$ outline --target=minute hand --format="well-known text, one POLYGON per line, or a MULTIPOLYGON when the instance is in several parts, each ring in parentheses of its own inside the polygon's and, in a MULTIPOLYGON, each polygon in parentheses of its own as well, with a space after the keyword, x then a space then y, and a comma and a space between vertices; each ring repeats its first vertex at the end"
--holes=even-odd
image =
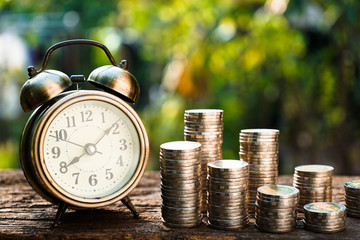
MULTIPOLYGON (((60 140, 66 142, 80 147, 86 149, 86 146, 84 146, 80 144, 70 141, 66 139, 63 139, 59 138, 60 140)), ((57 138, 55 136, 49 135, 50 137, 57 138)), ((102 154, 102 153, 96 150, 97 153, 102 154)))
POLYGON ((77 143, 75 143, 66 139, 59 138, 55 137, 57 136, 49 135, 50 137, 57 138, 57 142, 58 140, 58 139, 65 142, 78 146, 84 148, 84 146, 77 143))
POLYGON ((109 128, 105 130, 103 135, 94 143, 95 147, 102 139, 102 138, 109 134, 111 130, 116 124, 119 120, 118 120, 112 124, 109 128))

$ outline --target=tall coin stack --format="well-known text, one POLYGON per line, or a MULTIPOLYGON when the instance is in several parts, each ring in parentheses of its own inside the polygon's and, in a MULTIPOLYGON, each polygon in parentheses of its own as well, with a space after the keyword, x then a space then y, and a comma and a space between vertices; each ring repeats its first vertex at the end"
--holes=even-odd
POLYGON ((240 149, 239 155, 241 160, 248 162, 249 166, 249 202, 248 204, 249 212, 254 212, 255 203, 257 191, 257 188, 264 185, 272 185, 277 184, 278 174, 278 153, 279 147, 278 140, 279 130, 273 129, 246 129, 241 131, 239 135, 240 149))
POLYGON ((247 191, 248 173, 248 163, 240 160, 219 160, 209 163, 208 164, 208 204, 207 213, 209 225, 216 228, 230 230, 244 228, 248 223, 247 197, 248 193, 247 191))
POLYGON ((342 205, 337 203, 327 202, 317 202, 315 203, 309 203, 304 206, 304 216, 305 214, 304 223, 304 228, 310 231, 322 233, 331 233, 343 231, 345 228, 346 211, 346 207, 342 205))
POLYGON ((332 179, 334 168, 330 166, 324 165, 303 165, 295 168, 293 179, 293 186, 299 189, 300 193, 300 198, 298 206, 298 210, 302 212, 303 210, 303 206, 308 203, 321 202, 332 202, 332 179))
POLYGON ((185 125, 184 130, 184 139, 187 141, 195 141, 201 143, 201 154, 200 158, 201 168, 202 196, 201 198, 202 200, 203 211, 206 212, 207 186, 207 163, 217 160, 222 159, 223 128, 223 110, 213 109, 194 109, 192 110, 186 110, 184 114, 184 121, 185 125))
POLYGON ((299 195, 299 191, 295 188, 290 186, 280 185, 270 185, 264 186, 258 188, 256 201, 255 206, 255 215, 256 225, 261 231, 275 233, 280 233, 289 232, 293 230, 296 226, 297 210, 296 212, 299 195))
POLYGON ((201 170, 199 158, 201 149, 201 144, 189 141, 176 141, 162 144, 160 147, 160 158, 161 188, 162 206, 161 204, 162 220, 166 226, 173 227, 193 227, 198 225, 202 222, 201 203, 200 199, 201 195, 201 191, 200 174, 201 170))
POLYGON ((347 215, 351 217, 360 218, 360 180, 355 180, 347 182, 344 184, 345 190, 345 199, 347 211, 347 215))

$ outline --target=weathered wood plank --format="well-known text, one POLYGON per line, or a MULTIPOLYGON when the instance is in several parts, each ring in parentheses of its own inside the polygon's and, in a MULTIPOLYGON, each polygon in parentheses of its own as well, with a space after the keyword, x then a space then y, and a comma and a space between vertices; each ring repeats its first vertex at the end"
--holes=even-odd
MULTIPOLYGON (((290 233, 280 234, 272 234, 260 232, 254 225, 253 219, 247 228, 237 231, 230 231, 216 230, 209 227, 204 223, 198 227, 189 229, 185 228, 176 229, 166 227, 162 224, 160 208, 161 201, 160 190, 160 176, 158 172, 147 172, 136 189, 129 195, 134 204, 140 212, 140 217, 135 220, 127 208, 120 202, 107 207, 83 211, 68 210, 65 215, 61 224, 57 229, 50 229, 50 225, 55 216, 57 207, 47 202, 34 192, 23 176, 22 171, 18 170, 0 171, 0 239, 101 239, 218 239, 262 239, 266 238, 289 239, 299 238, 310 239, 339 239, 360 238, 360 219, 347 218, 346 222, 347 228, 344 232, 332 234, 321 234, 305 231, 299 219, 297 229, 290 233)), ((359 177, 335 176, 333 186, 333 202, 344 203, 343 188, 343 183, 353 179, 359 179, 359 177)), ((292 176, 281 176, 278 183, 291 185, 292 176)))

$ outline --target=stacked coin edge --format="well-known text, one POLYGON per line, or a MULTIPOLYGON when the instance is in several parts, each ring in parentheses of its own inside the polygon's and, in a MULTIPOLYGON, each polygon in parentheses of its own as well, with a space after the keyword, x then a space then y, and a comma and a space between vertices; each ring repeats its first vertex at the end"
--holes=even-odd
POLYGON ((282 185, 266 185, 258 188, 255 206, 255 224, 261 231, 273 233, 283 233, 292 231, 296 227, 297 213, 297 206, 299 195, 299 191, 295 188, 290 186, 282 185))
POLYGON ((360 180, 355 180, 347 182, 344 184, 345 192, 345 201, 347 210, 347 215, 351 217, 360 218, 360 180))
POLYGON ((309 203, 304 206, 304 227, 306 230, 321 233, 333 233, 340 232, 345 230, 346 208, 344 205, 338 203, 328 202, 316 202, 314 203, 309 203))
POLYGON ((212 227, 219 229, 227 230, 242 229, 249 223, 249 217, 247 207, 247 199, 248 191, 247 193, 248 171, 248 163, 240 160, 220 160, 208 163, 208 197, 207 218, 208 224, 212 227))
POLYGON ((303 206, 309 203, 320 202, 332 202, 332 179, 334 168, 327 165, 311 164, 309 165, 303 165, 295 167, 293 178, 293 186, 299 189, 300 193, 300 197, 298 207, 298 209, 301 213, 304 209, 303 206))
POLYGON ((207 184, 207 163, 217 160, 222 159, 222 149, 221 149, 223 141, 223 110, 219 109, 190 109, 184 111, 184 141, 195 141, 202 144, 200 157, 201 171, 202 196, 201 198, 203 210, 201 211, 206 212, 207 184))
POLYGON ((201 148, 201 144, 196 142, 184 141, 176 141, 162 144, 160 147, 160 155, 161 191, 162 204, 161 205, 162 220, 165 225, 169 227, 194 227, 200 225, 202 220, 201 205, 200 197, 201 195, 200 168, 200 164, 199 157, 201 148))
POLYGON ((257 190, 257 188, 266 185, 272 185, 277 184, 278 174, 278 155, 279 147, 278 140, 279 130, 275 129, 244 129, 239 132, 239 140, 240 148, 239 155, 240 159, 249 163, 249 200, 248 207, 250 212, 255 212, 255 205, 257 190))

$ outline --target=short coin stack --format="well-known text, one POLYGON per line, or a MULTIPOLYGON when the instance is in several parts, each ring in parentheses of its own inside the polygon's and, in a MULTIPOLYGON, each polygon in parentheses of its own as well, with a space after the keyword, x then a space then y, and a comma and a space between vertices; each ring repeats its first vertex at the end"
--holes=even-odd
POLYGON ((200 173, 201 171, 199 158, 202 145, 196 142, 184 141, 176 141, 162 144, 160 147, 160 162, 161 184, 161 191, 162 203, 161 208, 162 216, 162 220, 166 226, 173 227, 193 227, 198 225, 202 222, 201 205, 200 198, 201 194, 200 173))
POLYGON ((332 202, 332 179, 334 168, 330 166, 324 165, 303 165, 295 168, 295 172, 293 178, 293 186, 299 189, 300 193, 300 197, 299 201, 298 210, 302 212, 303 210, 303 206, 308 203, 321 202, 332 202))
POLYGON ((248 162, 249 166, 249 202, 248 206, 250 212, 254 212, 255 200, 256 200, 257 188, 264 185, 272 185, 277 184, 278 174, 278 153, 279 147, 278 140, 279 130, 273 129, 246 129, 241 131, 239 135, 240 149, 239 155, 241 160, 248 162))
POLYGON ((331 233, 343 231, 345 228, 346 210, 345 206, 337 203, 327 202, 317 202, 315 203, 309 203, 304 206, 304 214, 305 216, 304 221, 304 225, 305 229, 310 231, 324 233, 331 233))
POLYGON ((255 206, 255 215, 256 225, 261 231, 268 232, 277 233, 290 232, 295 228, 296 224, 296 212, 299 194, 299 190, 291 186, 279 185, 269 185, 267 186, 263 186, 258 188, 255 206))
POLYGON ((207 210, 208 222, 212 227, 229 230, 234 229, 240 229, 245 227, 248 223, 247 197, 248 167, 248 163, 240 160, 218 160, 208 164, 208 206, 207 210))
POLYGON ((345 190, 345 199, 347 211, 347 215, 351 217, 360 218, 360 180, 355 180, 347 182, 344 184, 345 190))
POLYGON ((185 125, 184 130, 184 139, 187 141, 195 141, 201 143, 201 153, 200 157, 201 169, 202 195, 202 201, 203 211, 206 212, 207 184, 207 163, 217 160, 222 159, 223 128, 223 110, 215 109, 194 109, 190 110, 186 110, 184 114, 184 121, 185 125))

